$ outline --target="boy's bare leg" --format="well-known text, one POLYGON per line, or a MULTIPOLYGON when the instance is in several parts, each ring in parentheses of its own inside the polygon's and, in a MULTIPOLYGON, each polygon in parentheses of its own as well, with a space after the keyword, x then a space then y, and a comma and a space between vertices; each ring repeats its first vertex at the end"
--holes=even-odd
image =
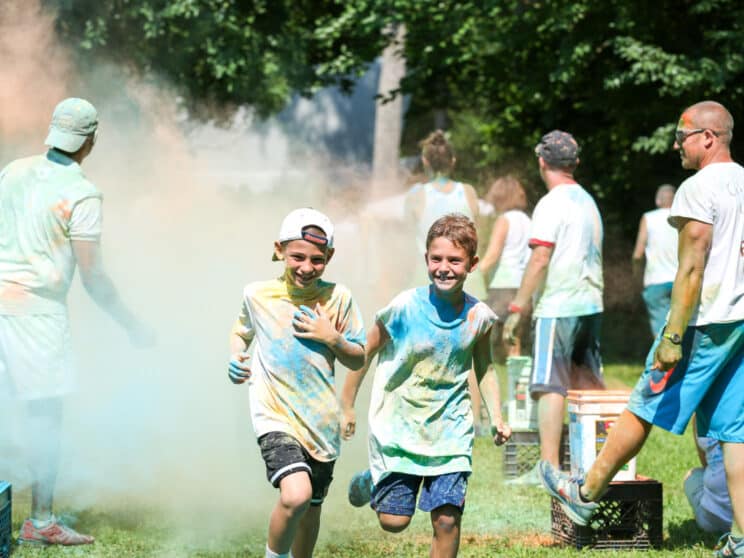
POLYGON ((49 398, 29 401, 27 407, 28 425, 27 436, 28 450, 27 454, 32 475, 32 495, 31 518, 38 520, 47 520, 52 517, 53 509, 53 499, 59 464, 62 418, 62 411, 63 407, 61 398, 49 398))
POLYGON ((387 513, 378 513, 378 520, 383 530, 393 533, 398 533, 406 529, 410 523, 411 519, 411 516, 389 514, 387 513))
POLYGON ((310 506, 312 490, 309 474, 305 471, 299 471, 283 478, 280 482, 280 496, 271 514, 267 544, 270 550, 279 554, 287 554, 290 550, 300 521, 310 506))
POLYGON ((547 461, 556 468, 560 468, 560 445, 563 428, 564 414, 564 405, 565 397, 558 393, 544 393, 539 396, 538 403, 538 424, 540 439, 540 443, 541 459, 547 461))
POLYGON ((636 416, 628 410, 624 410, 609 433, 607 441, 587 474, 583 485, 580 490, 582 495, 588 500, 596 501, 604 494, 611 480, 620 469, 624 465, 638 453, 642 447, 650 432, 652 425, 636 416))
POLYGON ((319 532, 321 512, 321 506, 310 506, 300 520, 294 539, 292 546, 292 558, 311 558, 312 556, 319 532))
POLYGON ((435 509, 431 513, 431 519, 433 530, 433 536, 430 554, 430 558, 455 558, 458 552, 460 539, 460 531, 462 512, 456 506, 446 505, 435 509))
POLYGON ((744 536, 744 444, 740 443, 731 443, 721 442, 724 456, 724 465, 733 514, 733 520, 731 528, 731 534, 736 537, 740 537, 744 536))

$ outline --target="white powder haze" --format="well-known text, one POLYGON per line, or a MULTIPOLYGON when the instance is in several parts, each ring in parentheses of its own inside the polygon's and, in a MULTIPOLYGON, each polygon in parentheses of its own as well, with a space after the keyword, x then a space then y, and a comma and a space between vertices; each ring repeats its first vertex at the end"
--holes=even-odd
MULTIPOLYGON (((406 244, 392 239, 389 226, 383 236, 357 224, 356 188, 365 184, 365 172, 334 163, 327 153, 313 152, 276 123, 253 123, 248 112, 240 112, 229 129, 185 121, 175 97, 169 91, 122 76, 118 68, 75 69, 65 51, 53 42, 53 17, 42 13, 36 1, 15 0, 0 6, 0 64, 4 81, 0 93, 0 166, 17 157, 40 153, 53 106, 66 95, 88 98, 98 107, 101 125, 98 143, 82 168, 104 194, 103 253, 106 267, 130 308, 157 331, 158 346, 143 351, 133 348, 122 330, 86 296, 77 278, 68 299, 79 368, 79 390, 66 402, 63 446, 57 500, 63 508, 110 510, 162 509, 183 518, 184 529, 206 524, 263 529, 277 494, 268 484, 250 423, 247 386, 232 386, 226 377, 228 332, 239 309, 243 284, 281 274, 281 264, 271 262, 272 243, 283 215, 291 208, 309 204, 328 211, 338 224, 337 254, 326 273, 326 278, 348 284, 361 303, 368 326, 373 314, 406 279, 386 246, 406 244)), ((358 407, 359 429, 355 440, 345 445, 329 500, 340 504, 351 472, 366 463, 366 406, 369 377, 358 407)), ((0 471, 20 488, 29 480, 15 447, 5 438, 0 471)), ((0 419, 0 433, 9 434, 20 419, 6 406, 0 419)), ((343 516, 345 503, 323 513, 343 516)))

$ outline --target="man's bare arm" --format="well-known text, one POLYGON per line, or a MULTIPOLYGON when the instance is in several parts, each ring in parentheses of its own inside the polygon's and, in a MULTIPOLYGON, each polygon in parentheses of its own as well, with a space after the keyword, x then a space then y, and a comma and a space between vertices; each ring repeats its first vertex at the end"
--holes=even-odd
POLYGON ((138 344, 149 344, 152 340, 153 334, 145 328, 123 303, 113 282, 105 271, 103 264, 100 243, 96 241, 72 240, 72 247, 79 269, 82 282, 84 287, 95 303, 105 311, 128 332, 132 341, 138 344))
MULTIPOLYGON (((670 311, 665 330, 665 334, 677 334, 682 336, 687 328, 691 317, 700 300, 704 271, 712 239, 713 229, 712 225, 691 219, 678 219, 679 240, 678 249, 678 268, 672 291, 670 311)), ((682 349, 680 345, 674 344, 667 338, 662 338, 656 350, 653 367, 662 370, 670 370, 682 359, 682 349)))
POLYGON ((527 307, 533 295, 543 283, 547 274, 549 264, 554 248, 550 246, 537 245, 532 248, 532 252, 524 273, 520 287, 513 302, 516 305, 522 308, 527 307))
POLYGON ((673 287, 670 311, 667 327, 667 332, 683 334, 688 324, 693 312, 699 301, 706 262, 712 239, 713 225, 690 219, 683 219, 679 228, 679 245, 678 268, 673 287))
POLYGON ((643 269, 643 265, 645 254, 645 249, 647 242, 648 236, 646 220, 644 215, 640 221, 635 245, 632 257, 632 273, 634 278, 638 278, 641 276, 643 269))

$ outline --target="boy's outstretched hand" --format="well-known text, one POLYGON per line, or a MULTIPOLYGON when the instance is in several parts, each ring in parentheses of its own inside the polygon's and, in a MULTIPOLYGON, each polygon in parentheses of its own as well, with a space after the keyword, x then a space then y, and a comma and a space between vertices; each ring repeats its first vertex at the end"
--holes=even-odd
POLYGON ((328 316, 317 303, 314 310, 304 305, 300 306, 300 310, 294 314, 293 325, 296 330, 294 334, 298 338, 314 340, 325 344, 331 346, 336 344, 340 335, 333 325, 332 325, 328 316))
POLYGON ((501 419, 496 419, 491 427, 491 432, 493 439, 495 445, 499 446, 505 443, 511 436, 511 427, 507 424, 501 419))
POLYGON ((354 436, 355 432, 356 422, 355 411, 353 407, 346 409, 342 409, 341 426, 341 435, 344 441, 348 441, 354 436))
POLYGON ((228 375, 233 384, 242 384, 251 377, 251 373, 250 366, 248 362, 250 358, 248 351, 242 351, 232 355, 228 368, 228 375))

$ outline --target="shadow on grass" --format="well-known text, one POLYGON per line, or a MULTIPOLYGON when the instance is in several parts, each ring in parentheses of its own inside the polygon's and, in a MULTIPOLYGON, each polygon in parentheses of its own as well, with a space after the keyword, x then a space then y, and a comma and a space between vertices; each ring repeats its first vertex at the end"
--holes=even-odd
POLYGON ((705 532, 698 527, 694 519, 689 519, 681 522, 671 523, 668 526, 669 537, 664 543, 664 547, 670 549, 676 549, 690 547, 696 545, 700 545, 709 548, 713 548, 718 539, 718 535, 705 532))

